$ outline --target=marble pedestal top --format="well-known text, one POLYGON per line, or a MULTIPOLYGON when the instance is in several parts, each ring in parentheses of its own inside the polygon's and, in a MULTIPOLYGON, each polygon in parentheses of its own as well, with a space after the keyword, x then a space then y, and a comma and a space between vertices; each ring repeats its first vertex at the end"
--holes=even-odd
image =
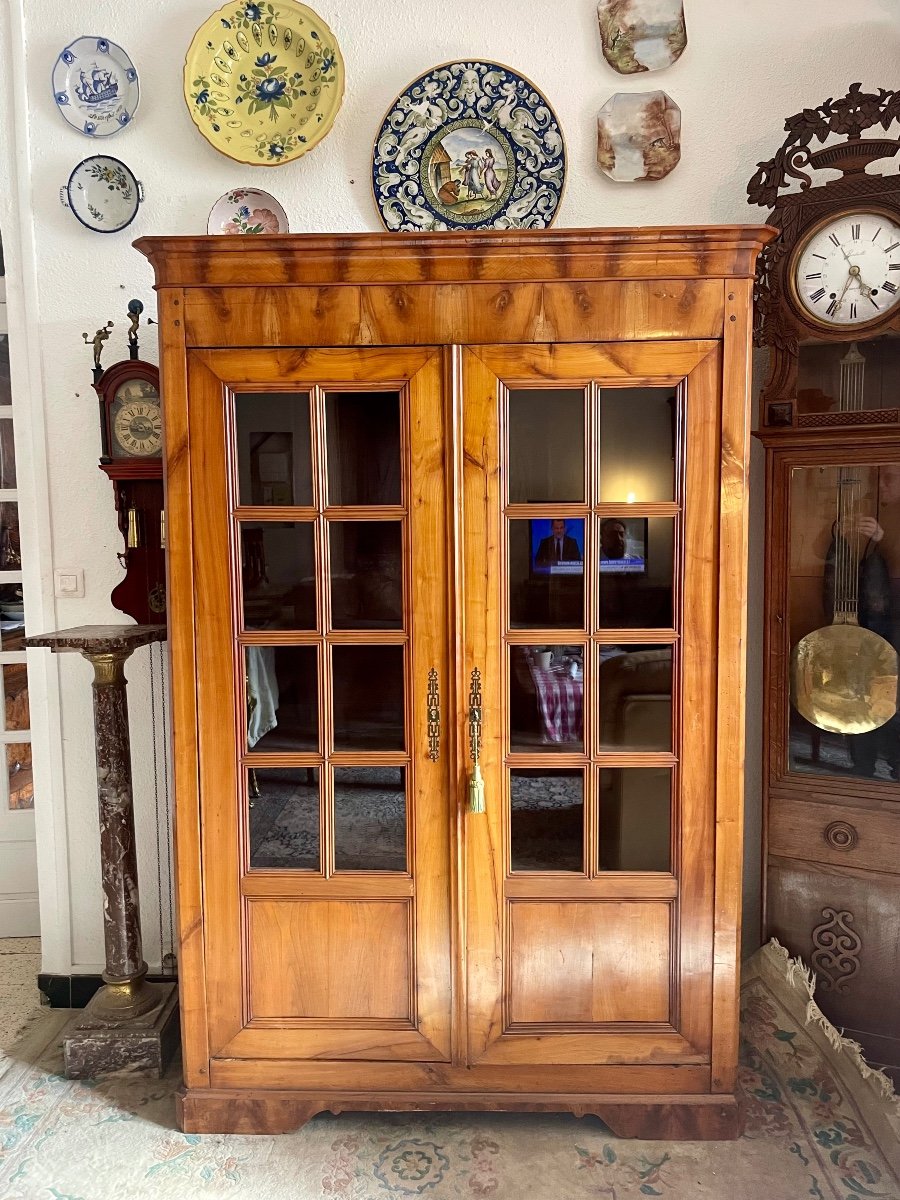
POLYGON ((88 655, 119 652, 130 652, 142 646, 167 639, 166 625, 86 625, 25 638, 25 645, 30 648, 47 647, 54 652, 77 651, 88 655))

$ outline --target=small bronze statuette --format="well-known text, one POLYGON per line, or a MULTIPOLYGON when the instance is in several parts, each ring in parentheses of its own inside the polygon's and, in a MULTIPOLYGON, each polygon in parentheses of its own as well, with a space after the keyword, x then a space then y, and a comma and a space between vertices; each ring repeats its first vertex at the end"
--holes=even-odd
POLYGON ((133 299, 128 302, 129 326, 127 334, 128 338, 130 356, 132 360, 137 359, 138 355, 138 332, 140 321, 140 317, 144 309, 143 303, 138 299, 133 299))
POLYGON ((105 326, 97 330, 91 339, 86 331, 82 334, 85 344, 93 344, 94 369, 95 375, 103 370, 100 361, 104 343, 109 339, 111 330, 114 326, 114 321, 108 321, 105 326))

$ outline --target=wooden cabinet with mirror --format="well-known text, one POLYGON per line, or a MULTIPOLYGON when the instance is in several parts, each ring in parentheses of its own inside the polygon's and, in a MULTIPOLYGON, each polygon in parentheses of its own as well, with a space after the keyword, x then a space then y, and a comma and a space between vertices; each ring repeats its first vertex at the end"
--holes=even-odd
POLYGON ((320 1110, 459 1108, 596 1112, 626 1136, 734 1137, 741 837, 747 369, 753 265, 766 230, 714 229, 239 239, 141 239, 158 275, 165 409, 185 1084, 179 1111, 186 1130, 289 1130, 320 1110))

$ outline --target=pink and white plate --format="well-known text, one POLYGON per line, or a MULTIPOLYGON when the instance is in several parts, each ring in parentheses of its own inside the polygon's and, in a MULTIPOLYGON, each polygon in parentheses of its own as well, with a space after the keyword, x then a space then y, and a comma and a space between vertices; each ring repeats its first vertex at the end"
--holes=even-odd
POLYGON ((216 201, 210 213, 208 221, 208 233, 212 235, 230 235, 285 234, 289 232, 288 220, 283 208, 276 199, 267 192, 256 188, 238 188, 227 192, 216 201))

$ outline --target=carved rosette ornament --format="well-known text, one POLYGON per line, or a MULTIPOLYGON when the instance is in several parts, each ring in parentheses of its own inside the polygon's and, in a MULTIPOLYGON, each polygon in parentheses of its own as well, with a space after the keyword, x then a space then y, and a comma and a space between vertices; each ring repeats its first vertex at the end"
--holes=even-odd
MULTIPOLYGON (((845 97, 827 99, 815 108, 806 108, 785 120, 786 139, 772 159, 758 163, 747 189, 749 203, 771 209, 767 222, 779 228, 782 234, 766 246, 758 258, 754 294, 754 343, 771 348, 770 374, 762 392, 762 424, 773 427, 796 424, 795 403, 799 346, 803 340, 844 341, 854 328, 848 310, 858 308, 857 327, 880 333, 897 317, 877 295, 878 304, 869 301, 869 292, 854 287, 841 312, 835 312, 844 299, 840 288, 823 288, 811 298, 819 302, 818 308, 798 287, 798 268, 800 282, 811 279, 808 267, 799 269, 800 252, 816 228, 860 210, 877 212, 900 224, 900 180, 896 174, 869 174, 866 167, 879 160, 896 157, 900 148, 900 137, 862 136, 876 127, 885 133, 900 119, 900 91, 863 92, 860 83, 853 83, 845 97), (785 404, 790 406, 791 420, 786 420, 785 404)), ((880 279, 871 281, 877 291, 885 286, 880 279)), ((864 231, 867 246, 870 230, 864 231)))
POLYGON ((862 941, 855 931, 850 928, 855 918, 849 910, 838 910, 827 906, 822 909, 824 921, 813 929, 811 933, 813 948, 811 963, 823 991, 834 990, 841 993, 847 992, 850 982, 859 972, 862 941))

